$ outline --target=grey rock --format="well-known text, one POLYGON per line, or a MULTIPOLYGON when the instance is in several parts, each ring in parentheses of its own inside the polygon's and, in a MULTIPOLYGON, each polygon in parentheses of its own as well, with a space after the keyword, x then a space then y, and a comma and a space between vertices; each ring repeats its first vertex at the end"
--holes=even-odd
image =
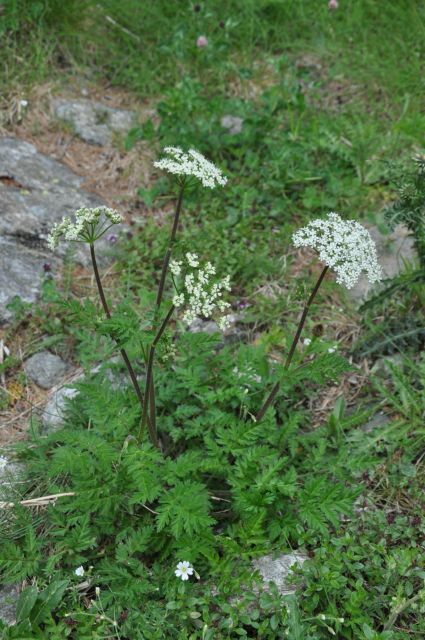
POLYGON ((221 126, 228 131, 229 134, 234 135, 241 133, 243 126, 243 119, 239 117, 230 115, 226 115, 221 118, 221 126))
POLYGON ((67 401, 76 397, 79 392, 76 388, 69 386, 67 387, 62 387, 55 391, 47 403, 41 415, 41 419, 43 424, 43 434, 49 434, 62 428, 67 401))
POLYGON ((0 452, 0 501, 12 501, 17 498, 19 499, 23 492, 23 484, 25 484, 25 466, 22 462, 17 462, 7 457, 4 453, 0 452))
POLYGON ((53 109, 56 116, 72 125, 77 135, 87 142, 99 145, 111 145, 114 133, 125 133, 133 126, 135 118, 134 111, 112 108, 101 103, 89 100, 73 100, 57 99, 53 101, 53 109))
POLYGON ((371 370, 373 374, 386 378, 391 377, 391 366, 395 366, 400 369, 403 369, 404 365, 404 357, 400 354, 396 354, 377 359, 371 370))
POLYGON ((220 333, 220 330, 215 322, 210 320, 204 320, 197 318, 190 324, 189 331, 193 333, 200 333, 202 332, 210 334, 220 333))
POLYGON ((367 423, 362 426, 363 431, 369 433, 377 429, 386 425, 391 421, 389 416, 381 411, 373 416, 367 423))
MULTIPOLYGON (((404 270, 404 266, 406 262, 410 263, 415 261, 416 257, 413 240, 409 235, 408 229, 402 225, 397 225, 393 232, 389 235, 385 235, 380 232, 377 226, 367 226, 377 246, 378 260, 383 269, 384 275, 387 278, 393 277, 399 274, 404 270)), ((376 291, 376 287, 370 284, 366 276, 362 275, 359 281, 349 292, 350 297, 358 302, 362 302, 372 293, 376 291)))
POLYGON ((0 587, 0 617, 6 624, 11 625, 16 624, 16 607, 20 592, 20 588, 18 584, 8 584, 0 587))
POLYGON ((48 351, 41 351, 30 357, 24 364, 24 368, 27 376, 39 386, 45 389, 49 389, 58 384, 59 379, 66 373, 68 368, 67 364, 58 356, 48 351))
POLYGON ((280 594, 286 595, 295 593, 295 588, 288 583, 288 579, 291 575, 294 565, 302 566, 305 561, 309 558, 304 555, 295 553, 285 554, 275 557, 268 555, 253 560, 253 566, 260 574, 265 584, 266 589, 269 582, 274 582, 276 585, 280 594))
MULTIPOLYGON (((39 294, 44 278, 43 265, 46 260, 46 256, 36 250, 30 249, 15 242, 4 239, 0 235, 0 324, 10 319, 13 313, 5 307, 17 296, 27 303, 31 303, 35 302, 39 294)), ((57 267, 58 261, 54 257, 49 260, 53 268, 57 267)))
MULTIPOLYGON (((62 243, 54 255, 47 247, 46 239, 54 223, 60 222, 64 215, 70 215, 79 207, 93 207, 105 205, 104 201, 97 196, 85 191, 81 187, 84 179, 57 161, 37 151, 32 144, 13 138, 0 138, 0 323, 9 320, 12 314, 5 307, 15 296, 19 296, 26 302, 33 303, 39 294, 44 277, 43 263, 49 261, 53 269, 57 268, 69 245, 62 243)), ((75 260, 87 266, 90 262, 89 251, 85 245, 72 245, 75 249, 75 260)), ((107 255, 110 248, 106 239, 101 239, 97 245, 100 265, 107 263, 107 255)))

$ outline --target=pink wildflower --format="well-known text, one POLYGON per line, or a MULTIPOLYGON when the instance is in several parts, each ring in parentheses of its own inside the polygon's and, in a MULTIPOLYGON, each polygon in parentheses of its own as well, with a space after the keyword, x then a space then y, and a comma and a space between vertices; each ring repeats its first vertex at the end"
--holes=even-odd
POLYGON ((339 5, 338 0, 329 0, 328 4, 328 8, 331 10, 335 10, 338 9, 339 5))
POLYGON ((202 48, 207 46, 208 44, 208 40, 205 35, 204 37, 203 35, 198 37, 196 44, 198 48, 202 48))

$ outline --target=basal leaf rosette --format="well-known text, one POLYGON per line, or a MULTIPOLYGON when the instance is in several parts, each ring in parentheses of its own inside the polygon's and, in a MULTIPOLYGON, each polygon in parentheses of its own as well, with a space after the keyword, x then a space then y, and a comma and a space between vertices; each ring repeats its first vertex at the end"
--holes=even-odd
POLYGON ((197 254, 188 252, 185 255, 183 260, 171 260, 170 267, 176 292, 173 298, 173 305, 183 311, 182 321, 189 326, 197 317, 212 318, 220 329, 225 330, 230 324, 228 316, 222 314, 231 306, 224 298, 225 294, 231 290, 229 275, 221 279, 216 278, 216 268, 209 262, 201 264, 197 254))
POLYGON ((316 219, 294 233, 292 237, 293 242, 296 247, 310 247, 318 252, 320 260, 335 272, 337 282, 350 289, 356 284, 362 272, 365 272, 371 284, 378 282, 383 278, 382 269, 378 262, 375 243, 368 230, 356 221, 352 220, 343 220, 338 213, 330 212, 325 219, 316 219))
POLYGON ((76 211, 74 221, 69 217, 64 217, 60 224, 55 224, 50 233, 47 240, 49 248, 53 250, 58 246, 61 240, 77 242, 85 242, 91 244, 102 236, 114 225, 122 222, 122 216, 116 211, 104 206, 93 208, 81 208, 76 211))

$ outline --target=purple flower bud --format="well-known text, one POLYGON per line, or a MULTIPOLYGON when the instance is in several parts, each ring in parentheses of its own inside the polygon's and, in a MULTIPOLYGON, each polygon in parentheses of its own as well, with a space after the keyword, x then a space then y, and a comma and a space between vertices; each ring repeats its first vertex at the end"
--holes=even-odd
POLYGON ((43 265, 43 269, 45 273, 47 273, 51 271, 51 264, 47 262, 46 261, 43 265))
POLYGON ((106 239, 110 244, 114 244, 116 243, 118 239, 116 235, 114 234, 109 234, 106 239))

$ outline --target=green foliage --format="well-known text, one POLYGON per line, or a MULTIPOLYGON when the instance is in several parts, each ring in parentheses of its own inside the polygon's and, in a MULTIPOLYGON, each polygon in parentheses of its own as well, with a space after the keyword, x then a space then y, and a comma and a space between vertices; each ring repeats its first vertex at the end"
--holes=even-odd
MULTIPOLYGON (((120 361, 114 358, 118 345, 127 349, 141 381, 147 345, 151 340, 151 274, 159 269, 169 232, 154 209, 167 210, 169 182, 166 177, 141 186, 137 196, 154 215, 135 223, 133 239, 116 247, 124 280, 108 293, 118 301, 112 320, 105 320, 94 302, 74 299, 70 279, 64 283, 64 301, 53 281, 46 281, 41 307, 30 307, 19 299, 12 302, 15 321, 5 342, 17 326, 65 343, 87 372, 77 387, 80 394, 67 404, 64 428, 47 437, 33 418, 31 447, 19 447, 28 469, 28 496, 75 492, 42 509, 16 508, 3 515, 0 541, 1 582, 28 581, 18 603, 17 626, 0 625, 4 638, 407 640, 424 635, 423 521, 424 378, 423 360, 390 366, 390 377, 362 390, 365 409, 340 396, 332 411, 327 389, 365 358, 423 348, 423 273, 407 271, 364 309, 366 334, 353 346, 354 366, 329 349, 326 327, 322 339, 315 337, 309 350, 299 349, 290 374, 271 364, 282 359, 308 285, 293 274, 300 271, 286 258, 293 224, 332 209, 371 217, 392 196, 383 159, 390 155, 410 155, 414 142, 424 139, 423 92, 418 89, 424 51, 424 9, 416 3, 387 3, 385 12, 372 0, 340 2, 340 10, 328 11, 327 3, 270 0, 199 3, 116 1, 7 0, 1 4, 4 74, 1 79, 6 103, 19 84, 19 95, 30 83, 76 73, 134 90, 144 100, 154 96, 160 118, 134 127, 126 138, 125 149, 146 141, 152 149, 168 144, 193 145, 221 164, 230 178, 227 190, 212 192, 199 205, 196 189, 188 196, 175 251, 194 250, 213 260, 219 251, 222 268, 233 276, 236 313, 242 312, 234 343, 204 334, 180 333, 175 340, 170 331, 159 344, 156 372, 158 424, 164 455, 145 442, 136 444, 141 413, 120 361), (251 558, 299 549, 310 559, 294 574, 295 595, 282 597, 272 584, 267 592, 253 577, 251 558), (280 399, 259 424, 252 420, 268 388, 280 381, 280 399), (178 560, 190 560, 199 576, 184 584, 173 575, 178 560), (362 428, 379 401, 390 418, 371 432, 362 428), (241 133, 230 133, 221 125, 227 113, 243 119, 241 133), (210 43, 204 50, 196 47, 196 37, 205 33, 210 43), (85 578, 77 578, 75 568, 83 564, 85 578)), ((388 214, 390 223, 405 222, 415 236, 422 256, 423 173, 407 174, 398 201, 388 214)), ((321 336, 323 317, 316 310, 306 325, 309 335, 321 336)), ((10 358, 0 369, 8 374, 18 364, 10 358)), ((326 316, 331 322, 337 305, 328 305, 326 316)))
POLYGON ((386 220, 393 227, 399 224, 404 224, 409 230, 413 238, 422 271, 425 269, 425 157, 418 155, 415 158, 415 171, 406 174, 401 178, 402 182, 398 190, 399 199, 386 211, 386 220))

